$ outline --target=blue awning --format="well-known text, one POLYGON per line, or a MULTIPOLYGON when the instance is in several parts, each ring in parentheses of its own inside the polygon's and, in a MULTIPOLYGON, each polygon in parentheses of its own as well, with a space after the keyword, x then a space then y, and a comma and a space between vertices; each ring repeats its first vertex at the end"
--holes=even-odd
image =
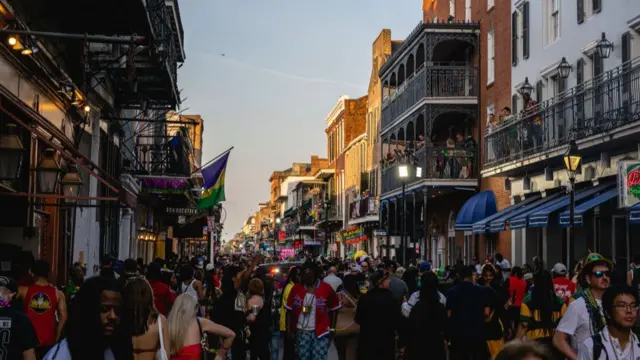
POLYGON ((536 196, 533 196, 522 201, 518 203, 508 207, 495 214, 473 224, 473 233, 484 233, 488 232, 488 224, 493 220, 503 216, 511 212, 515 211, 528 204, 535 201, 540 197, 536 196))
POLYGON ((515 211, 498 218, 490 222, 489 227, 489 232, 501 232, 506 230, 506 223, 511 219, 523 214, 531 209, 535 208, 541 204, 558 198, 564 194, 557 193, 545 198, 540 198, 539 195, 537 200, 531 203, 526 205, 515 211))
MULTIPOLYGON (((521 215, 510 221, 510 228, 515 229, 527 227, 547 227, 549 216, 554 212, 562 209, 568 206, 570 201, 570 195, 566 195, 560 198, 541 205, 531 211, 521 215)), ((593 187, 589 187, 581 190, 576 193, 576 201, 578 201, 602 191, 612 186, 613 186, 612 182, 593 187)))
POLYGON ((529 215, 553 205, 563 200, 566 196, 554 197, 556 198, 548 197, 543 199, 545 200, 534 207, 530 207, 523 213, 509 220, 509 226, 511 230, 516 230, 521 229, 527 227, 529 215))
POLYGON ((494 214, 497 212, 496 199, 493 191, 483 191, 476 194, 467 200, 458 213, 456 220, 456 231, 471 231, 474 223, 478 221, 494 214))
POLYGON ((637 203, 629 208, 629 222, 632 224, 640 224, 640 203, 637 203))
MULTIPOLYGON (((587 211, 599 205, 616 197, 618 189, 614 188, 607 191, 579 205, 575 207, 574 220, 574 225, 582 226, 583 222, 583 214, 587 211)), ((569 226, 570 220, 569 210, 565 210, 560 216, 559 222, 561 226, 569 226)))

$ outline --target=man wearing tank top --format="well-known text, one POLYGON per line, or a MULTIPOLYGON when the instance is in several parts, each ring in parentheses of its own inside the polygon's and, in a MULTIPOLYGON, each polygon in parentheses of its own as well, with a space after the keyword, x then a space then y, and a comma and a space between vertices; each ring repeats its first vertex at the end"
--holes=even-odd
POLYGON ((180 293, 184 293, 189 294, 193 296, 199 300, 205 298, 204 289, 201 281, 194 279, 194 271, 192 265, 186 265, 181 268, 180 273, 180 281, 181 279, 180 288, 180 293))

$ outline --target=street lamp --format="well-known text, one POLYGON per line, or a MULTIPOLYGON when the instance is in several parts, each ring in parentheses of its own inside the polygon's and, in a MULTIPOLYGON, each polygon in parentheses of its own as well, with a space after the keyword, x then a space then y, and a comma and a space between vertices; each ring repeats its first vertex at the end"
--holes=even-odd
POLYGON ((13 181, 19 178, 22 162, 25 151, 25 149, 19 137, 16 133, 16 124, 6 124, 6 133, 0 134, 0 180, 9 181, 13 181))
POLYGON ((280 226, 281 221, 280 217, 276 217, 275 219, 274 234, 274 238, 273 251, 274 259, 276 256, 276 246, 279 240, 278 238, 278 234, 280 226))
POLYGON ((398 168, 399 173, 398 174, 402 182, 402 202, 401 225, 401 252, 402 265, 406 267, 406 241, 405 237, 406 227, 406 196, 405 192, 406 188, 406 183, 409 176, 409 165, 405 164, 401 164, 398 168))
POLYGON ((559 77, 563 79, 568 79, 569 75, 572 70, 572 66, 568 63, 565 57, 563 57, 560 63, 557 68, 557 72, 559 77))
POLYGON ((330 208, 329 197, 327 196, 326 195, 322 205, 325 211, 324 222, 325 220, 325 237, 324 241, 325 245, 325 254, 329 253, 328 252, 329 236, 329 210, 330 208))
POLYGON ((568 151, 563 158, 566 169, 569 177, 570 183, 570 222, 569 227, 570 231, 569 236, 569 251, 567 264, 571 266, 571 261, 573 257, 575 242, 574 222, 575 204, 575 179, 577 170, 580 165, 581 159, 575 140, 571 140, 568 151))
POLYGON ((598 52, 601 59, 605 59, 609 58, 614 46, 611 42, 606 39, 606 37, 605 32, 602 32, 601 37, 596 46, 596 48, 598 52))
MULTIPOLYGON (((63 195, 67 197, 77 197, 83 184, 83 181, 79 173, 76 165, 68 166, 68 171, 65 173, 60 182, 61 183, 63 195)), ((66 198, 65 201, 68 202, 74 202, 74 199, 66 198)))
POLYGON ((533 87, 529 82, 528 77, 525 77, 525 80, 522 86, 520 87, 519 92, 525 97, 530 97, 533 91, 533 87))
POLYGON ((56 150, 49 148, 46 149, 42 159, 39 164, 37 170, 38 181, 40 188, 40 192, 50 194, 56 193, 57 185, 61 171, 61 167, 56 157, 56 150))

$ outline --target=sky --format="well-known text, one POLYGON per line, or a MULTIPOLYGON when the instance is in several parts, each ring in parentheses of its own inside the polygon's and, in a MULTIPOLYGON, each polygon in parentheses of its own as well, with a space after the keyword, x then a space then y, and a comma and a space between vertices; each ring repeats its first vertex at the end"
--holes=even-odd
POLYGON ((391 28, 393 40, 403 40, 422 18, 422 0, 181 0, 180 9, 184 29, 186 60, 178 75, 178 85, 182 92, 184 114, 200 114, 204 119, 203 162, 208 161, 233 145, 227 168, 225 186, 226 194, 223 239, 227 240, 240 230, 247 217, 258 209, 258 203, 269 200, 269 177, 273 171, 288 169, 293 162, 309 162, 312 154, 326 157, 325 119, 342 94, 355 98, 366 94, 371 71, 372 43, 383 28, 391 28))

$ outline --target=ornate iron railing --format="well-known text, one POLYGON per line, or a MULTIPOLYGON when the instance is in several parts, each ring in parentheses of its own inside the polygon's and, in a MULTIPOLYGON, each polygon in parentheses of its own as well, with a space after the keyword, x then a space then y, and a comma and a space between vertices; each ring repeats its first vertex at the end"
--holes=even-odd
POLYGON ((540 103, 531 105, 513 117, 505 119, 497 125, 488 126, 485 131, 484 164, 485 169, 513 161, 516 161, 568 144, 571 139, 579 140, 598 134, 605 134, 628 124, 640 121, 640 58, 636 58, 593 79, 568 90, 540 103))
MULTIPOLYGON (((417 149, 414 155, 417 160, 417 164, 422 168, 422 177, 407 180, 406 184, 409 185, 417 181, 424 179, 458 180, 473 179, 477 177, 478 173, 477 148, 444 148, 434 147, 424 148, 417 149)), ((382 179, 382 194, 402 188, 402 181, 399 177, 398 168, 401 162, 383 164, 382 179)))
POLYGON ((432 66, 422 66, 391 94, 383 100, 382 111, 382 127, 383 129, 390 125, 394 120, 425 97, 450 98, 478 97, 478 69, 472 66, 439 64, 432 66))
POLYGON ((355 219, 372 215, 378 214, 379 207, 375 197, 371 196, 365 199, 356 200, 350 203, 350 219, 355 219))

